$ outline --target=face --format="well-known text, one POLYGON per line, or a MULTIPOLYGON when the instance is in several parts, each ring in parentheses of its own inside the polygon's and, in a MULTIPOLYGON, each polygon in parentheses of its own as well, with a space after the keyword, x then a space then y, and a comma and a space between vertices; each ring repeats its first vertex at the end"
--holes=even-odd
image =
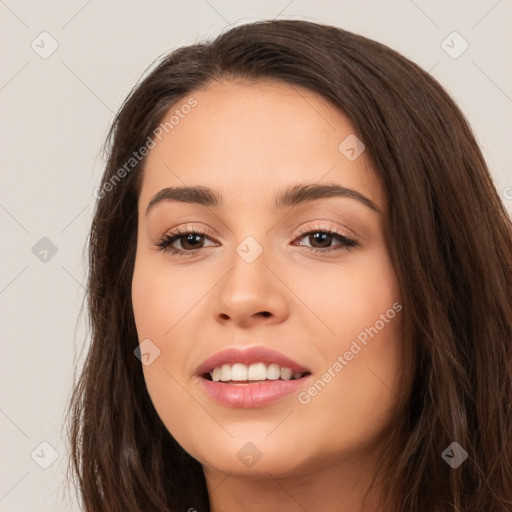
POLYGON ((155 408, 170 433, 187 452, 202 463, 206 473, 294 475, 361 459, 376 451, 396 410, 401 360, 400 294, 385 238, 386 203, 382 189, 349 120, 315 93, 274 82, 246 83, 216 83, 178 102, 165 117, 166 121, 178 109, 179 114, 148 153, 139 201, 138 242, 132 285, 133 308, 142 354, 144 377, 155 408), (159 192, 175 187, 198 187, 211 189, 206 198, 190 192, 159 192))

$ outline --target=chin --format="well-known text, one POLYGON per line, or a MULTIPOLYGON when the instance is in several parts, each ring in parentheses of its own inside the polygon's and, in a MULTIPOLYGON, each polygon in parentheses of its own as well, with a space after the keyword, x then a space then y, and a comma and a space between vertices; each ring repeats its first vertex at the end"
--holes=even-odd
POLYGON ((196 452, 192 450, 188 452, 205 467, 218 472, 235 475, 268 478, 269 474, 275 477, 283 477, 295 475, 308 466, 307 457, 301 457, 297 452, 297 445, 301 441, 284 443, 277 439, 273 442, 265 438, 266 433, 253 436, 248 435, 241 438, 219 439, 219 443, 210 443, 207 451, 200 449, 196 452))

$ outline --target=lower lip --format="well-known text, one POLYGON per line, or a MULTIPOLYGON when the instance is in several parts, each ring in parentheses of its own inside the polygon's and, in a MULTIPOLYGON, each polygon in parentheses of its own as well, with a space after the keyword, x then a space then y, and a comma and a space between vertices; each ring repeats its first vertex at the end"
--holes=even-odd
POLYGON ((249 384, 245 383, 235 384, 228 384, 220 381, 214 382, 201 377, 200 379, 207 394, 216 401, 224 405, 236 408, 252 408, 263 407, 275 402, 284 397, 298 391, 303 385, 310 375, 294 380, 268 380, 249 384))

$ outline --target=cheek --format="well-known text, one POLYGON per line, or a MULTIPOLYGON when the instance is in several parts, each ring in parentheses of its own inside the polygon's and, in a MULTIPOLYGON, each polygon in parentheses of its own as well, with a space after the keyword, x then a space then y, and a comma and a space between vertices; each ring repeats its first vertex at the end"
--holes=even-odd
POLYGON ((364 438, 370 439, 378 434, 391 420, 397 405, 397 390, 402 370, 401 298, 394 270, 386 252, 372 254, 359 266, 352 266, 343 271, 317 276, 315 289, 308 288, 308 303, 328 328, 327 336, 319 336, 315 345, 318 352, 322 354, 323 367, 318 369, 317 378, 301 397, 305 414, 319 419, 312 426, 320 437, 326 428, 325 422, 336 426, 336 432, 328 441, 335 444, 352 440, 355 445, 364 438))
POLYGON ((136 262, 132 283, 132 301, 135 320, 139 339, 149 338, 166 339, 170 336, 170 331, 178 321, 190 312, 196 303, 207 293, 208 289, 203 279, 191 277, 190 272, 186 275, 184 270, 173 268, 172 271, 159 263, 149 264, 141 260, 140 264, 136 262))
POLYGON ((149 265, 140 259, 135 265, 132 283, 132 302, 139 343, 148 338, 158 347, 159 355, 150 364, 142 366, 146 386, 155 410, 171 434, 183 444, 192 456, 200 456, 194 446, 202 446, 201 433, 205 430, 200 426, 204 419, 204 411, 198 409, 198 402, 184 386, 192 368, 188 362, 192 351, 188 341, 187 328, 195 332, 196 327, 190 311, 207 290, 206 285, 193 285, 196 280, 180 279, 180 270, 173 269, 172 275, 166 269, 156 265, 149 265))
POLYGON ((347 350, 352 340, 360 335, 364 338, 366 330, 379 322, 378 327, 382 327, 380 319, 389 310, 388 317, 395 317, 395 312, 392 308, 393 304, 401 300, 395 272, 386 250, 383 249, 354 254, 354 259, 345 265, 335 267, 326 265, 315 268, 315 272, 304 273, 300 280, 292 279, 292 274, 287 278, 293 283, 294 291, 298 297, 303 298, 313 316, 310 317, 313 324, 319 326, 319 334, 316 341, 320 344, 321 352, 332 357, 332 347, 336 350, 347 350), (325 340, 325 346, 322 346, 321 340, 325 340))
POLYGON ((132 280, 132 303, 135 321, 140 342, 147 337, 151 338, 148 328, 161 318, 161 311, 155 311, 154 307, 158 304, 157 296, 160 294, 155 293, 154 276, 149 267, 141 263, 139 255, 137 255, 132 280))
MULTIPOLYGON (((400 315, 398 314, 378 332, 372 331, 364 345, 355 337, 342 337, 334 347, 325 347, 325 353, 329 352, 328 361, 315 377, 311 384, 300 397, 301 410, 297 416, 299 422, 307 425, 308 435, 316 439, 326 452, 337 453, 355 453, 365 447, 370 449, 388 427, 397 411, 398 403, 398 387, 402 369, 400 315)), ((358 331, 354 326, 352 332, 358 331)))
MULTIPOLYGON (((143 370, 146 386, 152 403, 159 417, 172 437, 193 457, 198 460, 203 461, 207 447, 212 445, 212 438, 218 437, 225 442, 229 436, 223 436, 224 432, 216 421, 214 416, 209 414, 187 388, 186 380, 180 373, 179 368, 172 368, 169 362, 169 352, 167 348, 158 359, 150 366, 145 366, 143 370)), ((173 358, 177 357, 173 350, 173 358)))

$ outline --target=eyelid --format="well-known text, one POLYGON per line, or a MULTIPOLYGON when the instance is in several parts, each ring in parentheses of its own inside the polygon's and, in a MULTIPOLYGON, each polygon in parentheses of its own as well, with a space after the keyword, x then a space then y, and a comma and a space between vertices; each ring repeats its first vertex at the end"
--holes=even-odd
MULTIPOLYGON (((294 242, 314 233, 323 232, 339 240, 342 244, 326 248, 308 248, 311 253, 327 256, 332 253, 336 254, 344 250, 346 251, 361 246, 357 236, 346 235, 343 229, 328 224, 328 228, 321 223, 331 221, 324 221, 316 220, 316 225, 308 225, 300 227, 292 242, 294 242)), ((183 226, 179 226, 163 234, 159 240, 153 244, 157 250, 167 252, 174 256, 193 256, 210 246, 200 247, 196 249, 188 250, 171 247, 175 242, 188 234, 195 234, 203 237, 218 244, 216 237, 211 234, 211 228, 197 228, 187 225, 183 226)), ((304 245, 299 243, 292 245, 302 246, 304 245)), ((344 228, 351 232, 352 230, 344 228)))
POLYGON ((181 235, 187 234, 191 232, 195 232, 202 235, 206 236, 214 240, 217 238, 212 229, 207 226, 205 227, 199 227, 188 224, 178 227, 165 231, 160 237, 170 236, 181 235))
POLYGON ((176 254, 192 256, 202 249, 205 248, 200 248, 193 250, 187 251, 180 249, 176 249, 172 248, 172 244, 176 241, 188 234, 193 233, 203 236, 217 244, 219 243, 213 235, 211 228, 198 228, 187 224, 185 225, 176 227, 170 230, 166 230, 156 241, 152 243, 153 247, 158 251, 169 252, 176 254), (175 240, 172 242, 167 241, 171 238, 175 240))
MULTIPOLYGON (((293 240, 302 235, 308 234, 312 231, 328 231, 342 235, 348 238, 359 238, 351 229, 345 227, 341 228, 337 225, 332 224, 331 221, 323 220, 315 220, 297 229, 297 232, 294 236, 293 240)), ((159 239, 169 236, 184 235, 193 232, 206 236, 219 244, 218 236, 214 234, 212 229, 207 226, 205 227, 197 227, 187 223, 183 226, 179 226, 175 228, 163 232, 159 239)))
POLYGON ((357 239, 359 238, 357 234, 353 231, 347 227, 334 224, 330 221, 326 220, 316 220, 303 226, 298 229, 298 233, 302 235, 310 233, 312 231, 330 231, 345 236, 346 238, 357 239))

